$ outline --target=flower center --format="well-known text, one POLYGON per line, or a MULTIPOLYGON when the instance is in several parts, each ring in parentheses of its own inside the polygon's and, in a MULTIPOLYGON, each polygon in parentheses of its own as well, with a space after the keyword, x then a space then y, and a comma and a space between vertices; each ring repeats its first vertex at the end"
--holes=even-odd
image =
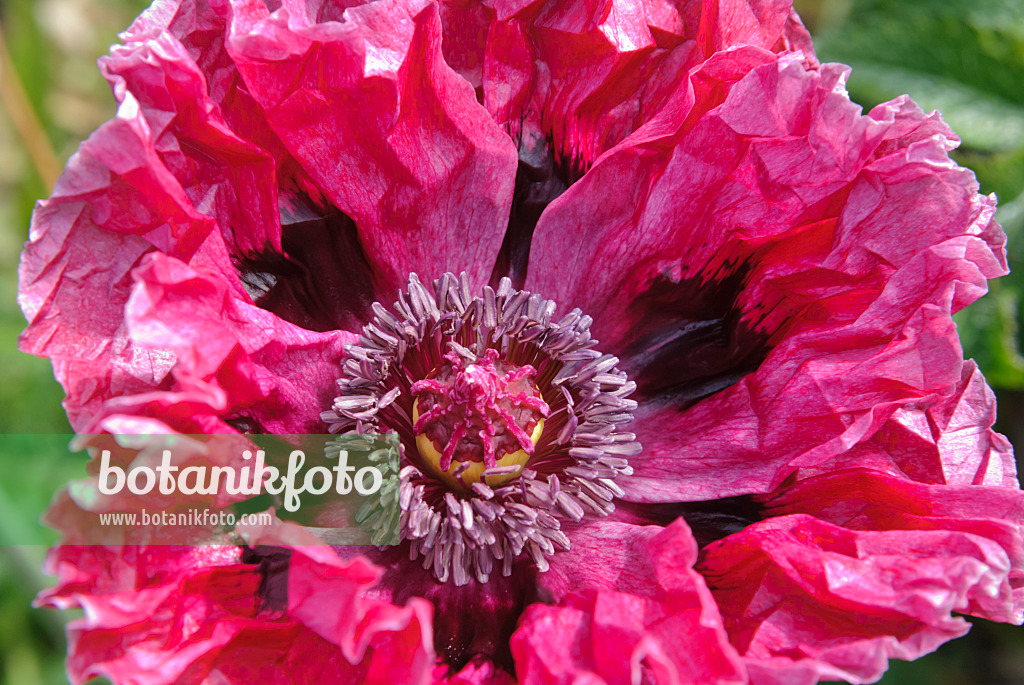
POLYGON ((413 384, 410 390, 416 398, 413 407, 413 418, 418 450, 434 473, 455 488, 464 491, 480 480, 493 487, 511 480, 527 463, 543 433, 544 419, 551 411, 532 380, 537 371, 530 365, 518 366, 500 361, 497 350, 488 347, 483 358, 471 363, 451 351, 446 356, 446 361, 424 379, 413 384))
MULTIPOLYGON (((513 290, 509 278, 473 297, 466 276, 442 275, 429 291, 414 274, 391 311, 377 303, 358 343, 347 346, 339 395, 323 417, 332 432, 396 432, 402 446, 402 468, 388 492, 400 499, 400 535, 413 560, 419 558, 440 582, 486 582, 497 565, 508 576, 520 557, 543 571, 548 568, 547 557, 570 546, 560 522, 614 512, 613 500, 624 493, 615 480, 632 474, 627 459, 641 450, 633 435, 617 428, 630 420, 637 403, 628 399, 636 385, 617 369, 618 359, 593 350, 598 343, 589 336, 590 318, 575 309, 557 322, 552 319, 556 304, 530 292, 513 290)), ((370 525, 394 525, 383 513, 363 513, 370 525)))

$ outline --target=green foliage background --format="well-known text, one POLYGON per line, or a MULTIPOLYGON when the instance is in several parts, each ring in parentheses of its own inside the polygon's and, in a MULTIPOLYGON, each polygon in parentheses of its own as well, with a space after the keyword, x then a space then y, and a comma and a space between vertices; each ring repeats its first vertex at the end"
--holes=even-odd
MULTIPOLYGON (((1023 0, 797 0, 796 7, 813 33, 819 59, 846 63, 854 67, 848 86, 853 99, 867 108, 907 92, 926 110, 938 109, 964 142, 954 157, 977 173, 983 192, 996 192, 1000 199, 998 218, 1008 233, 1011 266, 1020 265, 1019 271, 991 283, 991 294, 956 317, 967 357, 975 357, 1000 397, 1000 429, 1024 447, 1024 360, 1020 324, 1024 311, 1024 6, 1023 0)), ((16 352, 16 337, 25 324, 15 303, 17 261, 34 201, 49 194, 52 177, 83 138, 114 113, 113 99, 94 62, 148 2, 141 0, 0 0, 0 26, 11 62, 0 65, 0 80, 5 86, 0 122, 0 363, 0 434, 65 433, 70 430, 59 404, 63 394, 53 380, 49 362, 16 352), (25 102, 14 101, 7 89, 14 80, 23 86, 25 102), (17 125, 19 115, 36 119, 41 130, 33 132, 17 125), (53 150, 50 167, 37 149, 53 150)), ((34 527, 52 492, 80 470, 82 464, 42 458, 38 438, 0 444, 0 685, 63 684, 63 615, 29 608, 33 596, 50 582, 39 570, 45 548, 10 545, 25 538, 24 530, 34 527)), ((1024 682, 1024 630, 978 621, 968 637, 941 647, 937 653, 914 663, 894 662, 883 683, 982 685, 1024 682)))

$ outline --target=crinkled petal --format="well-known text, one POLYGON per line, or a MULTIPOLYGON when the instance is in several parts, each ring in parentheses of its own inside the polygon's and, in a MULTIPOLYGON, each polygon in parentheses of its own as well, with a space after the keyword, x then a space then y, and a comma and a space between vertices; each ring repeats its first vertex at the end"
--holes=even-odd
POLYGON ((248 89, 266 113, 270 125, 329 200, 357 223, 366 253, 379 276, 378 291, 397 292, 412 271, 427 280, 447 271, 467 271, 475 282, 487 281, 508 219, 516 164, 514 147, 477 102, 471 87, 448 67, 441 56, 440 24, 436 7, 388 1, 345 10, 345 22, 317 22, 302 3, 288 2, 271 14, 262 3, 237 2, 227 44, 248 89))
POLYGON ((366 590, 378 581, 382 570, 360 557, 344 562, 327 548, 299 547, 293 552, 288 570, 288 612, 326 640, 338 646, 349 661, 364 667, 367 682, 416 684, 432 682, 433 650, 431 627, 431 604, 424 600, 414 597, 402 608, 384 601, 364 597, 366 590))
POLYGON ((495 2, 491 11, 482 12, 471 3, 451 2, 445 16, 446 58, 473 84, 480 87, 484 103, 495 118, 528 150, 550 140, 559 159, 586 167, 664 108, 678 82, 686 79, 687 71, 720 50, 746 45, 778 51, 796 48, 804 50, 810 64, 815 63, 808 36, 786 0, 732 0, 673 3, 660 1, 609 0, 602 2, 495 2), (489 19, 485 39, 482 28, 489 19))
POLYGON ((118 117, 95 132, 72 157, 51 198, 38 206, 19 270, 19 303, 29 322, 20 344, 23 351, 53 359, 56 377, 67 393, 65 404, 72 426, 83 430, 106 399, 160 385, 171 368, 166 356, 140 348, 128 340, 123 311, 132 285, 131 272, 145 254, 155 249, 189 260, 200 247, 217 252, 209 237, 214 223, 194 210, 181 186, 159 160, 153 146, 149 128, 134 99, 127 95, 119 109, 118 117))
POLYGON ((84 608, 85 616, 69 624, 68 675, 76 685, 101 675, 115 682, 142 685, 195 685, 212 682, 262 682, 280 684, 316 681, 324 677, 338 683, 361 683, 337 649, 288 617, 262 615, 256 598, 261 579, 255 566, 242 563, 238 547, 206 546, 187 547, 155 546, 149 548, 63 545, 52 550, 47 569, 58 576, 58 585, 39 598, 42 605, 84 608))
POLYGON ((155 148, 162 162, 182 186, 194 206, 217 222, 232 252, 239 255, 265 248, 281 250, 280 224, 278 220, 276 165, 270 154, 235 134, 224 121, 216 104, 210 97, 202 74, 179 40, 165 32, 146 42, 113 47, 110 56, 101 60, 101 66, 122 100, 126 91, 132 93, 151 128, 155 148))
MULTIPOLYGON (((194 26, 179 39, 168 32, 168 25, 195 19, 196 5, 167 3, 145 13, 125 35, 128 45, 115 50, 103 65, 121 103, 118 118, 98 130, 72 159, 52 198, 39 207, 22 261, 20 302, 31 324, 21 339, 24 351, 51 357, 68 396, 65 402, 73 426, 82 431, 117 413, 153 414, 162 411, 177 417, 183 430, 224 430, 218 419, 204 420, 203 414, 230 417, 243 393, 242 407, 272 394, 262 414, 284 430, 312 431, 334 379, 324 375, 323 361, 340 358, 342 333, 313 337, 244 306, 249 297, 236 266, 239 255, 265 248, 281 251, 276 172, 288 166, 277 150, 273 155, 231 131, 209 91, 209 82, 193 57, 209 68, 209 55, 185 45, 212 27, 194 26), (152 250, 181 259, 202 274, 220 296, 235 301, 260 326, 244 333, 263 342, 262 365, 282 364, 273 374, 247 378, 231 399, 223 395, 224 387, 210 382, 212 360, 184 386, 175 383, 171 372, 181 348, 171 349, 158 339, 131 338, 125 312, 135 269, 152 250), (318 371, 297 376, 319 385, 288 381, 285 373, 308 365, 321 355, 318 371), (273 343, 268 333, 275 329, 284 336, 273 343)), ((208 316, 207 340, 193 339, 195 346, 223 338, 215 301, 208 316)), ((236 368, 222 373, 231 381, 242 380, 247 373, 236 368)), ((330 328, 349 322, 342 314, 330 328)), ((174 329, 180 322, 165 319, 164 325, 174 329)), ((192 312, 179 307, 184 322, 192 312)))
POLYGON ((162 161, 181 183, 196 208, 216 220, 231 260, 220 266, 230 280, 240 278, 257 304, 297 324, 314 330, 359 329, 373 300, 393 297, 393 291, 375 293, 373 272, 360 245, 356 225, 329 203, 270 127, 262 110, 245 88, 237 68, 225 49, 224 37, 233 12, 226 1, 209 5, 199 0, 186 0, 144 13, 122 37, 126 44, 115 48, 100 64, 119 99, 130 93, 140 102, 141 112, 153 130, 154 144, 162 161))
POLYGON ((866 468, 889 473, 925 483, 957 485, 997 485, 1016 491, 1018 487, 1013 449, 1007 439, 991 429, 996 417, 996 398, 974 361, 964 363, 961 379, 951 392, 930 404, 909 403, 896 409, 873 435, 829 459, 797 470, 800 479, 850 468, 866 468))
MULTIPOLYGON (((154 254, 144 259, 134 274, 138 282, 126 309, 130 338, 143 346, 165 350, 174 356, 174 390, 207 389, 210 393, 209 413, 226 418, 243 418, 254 423, 260 430, 278 434, 316 433, 321 427, 320 412, 329 405, 334 392, 333 383, 344 352, 343 344, 354 341, 355 335, 339 331, 315 333, 294 326, 236 296, 223 283, 165 255, 154 254)), ((125 398, 124 402, 144 400, 149 409, 136 408, 136 413, 174 413, 158 409, 162 399, 151 395, 144 398, 125 398)), ((110 403, 119 412, 127 411, 121 402, 110 403)))
POLYGON ((36 602, 45 606, 85 609, 85 617, 69 625, 69 674, 76 685, 101 674, 117 682, 143 685, 264 682, 285 685, 316 682, 351 683, 430 682, 433 654, 430 643, 431 608, 423 600, 410 601, 404 608, 361 596, 382 572, 361 557, 344 564, 331 549, 318 544, 297 544, 309 535, 290 524, 236 530, 252 546, 245 548, 228 545, 100 545, 83 543, 96 540, 96 530, 82 530, 83 523, 98 520, 85 515, 66 497, 50 514, 61 519, 64 543, 50 553, 46 569, 59 577, 57 586, 43 593, 36 602))
POLYGON ((636 459, 630 497, 650 500, 707 499, 770 490, 794 468, 824 461, 871 436, 901 405, 938 402, 954 392, 962 373, 962 355, 950 314, 985 293, 987 279, 1005 272, 1002 231, 992 219, 992 199, 979 196, 973 174, 949 162, 947 152, 956 140, 942 124, 904 99, 861 116, 839 87, 846 75, 837 67, 808 72, 797 60, 773 58, 734 82, 719 81, 725 101, 704 113, 696 93, 695 119, 673 135, 620 146, 547 208, 538 225, 526 287, 554 295, 561 305, 600 313, 593 328, 603 347, 620 355, 643 397, 635 428, 646 452, 636 459), (585 281, 560 278, 566 269, 591 274, 585 281), (598 189, 614 185, 621 191, 610 195, 598 189))
MULTIPOLYGON (((862 468, 843 470, 801 481, 764 500, 764 512, 770 516, 800 513, 812 515, 824 521, 856 530, 953 531, 984 537, 998 544, 1005 552, 1011 566, 1008 574, 1001 584, 971 598, 963 612, 993 620, 1020 624, 1024 618, 1024 571, 1024 492, 1001 486, 955 485, 935 485, 912 482, 894 475, 862 468)), ((908 547, 913 543, 913 537, 908 536, 908 547)))
POLYGON ((458 0, 442 4, 445 59, 475 87, 479 97, 500 125, 509 132, 518 149, 519 165, 508 228, 491 279, 492 286, 508 275, 518 287, 525 278, 535 227, 546 206, 579 179, 600 156, 645 128, 647 137, 665 135, 676 115, 693 105, 688 80, 705 60, 713 59, 715 50, 746 48, 754 52, 802 49, 807 65, 816 64, 808 35, 786 2, 683 2, 617 0, 604 2, 518 2, 486 4, 458 0))
MULTIPOLYGON (((833 64, 812 72, 797 61, 747 49, 718 55, 695 74, 694 104, 671 114, 675 128, 670 135, 647 136, 647 132, 664 129, 661 121, 653 122, 606 157, 548 207, 537 226, 527 285, 553 296, 561 306, 601 312, 594 331, 611 349, 620 349, 650 308, 634 304, 666 273, 708 286, 741 268, 754 272, 736 313, 751 324, 768 315, 772 325, 809 305, 808 300, 824 300, 842 316, 858 316, 870 301, 864 291, 860 307, 854 293, 883 284, 893 266, 901 266, 919 252, 954 238, 978 237, 982 242, 966 252, 988 278, 1006 271, 1001 230, 992 221, 991 201, 979 197, 973 173, 949 163, 947 154, 956 136, 904 98, 863 117, 841 89, 847 72, 833 64), (591 274, 584 288, 580 281, 557 277, 568 259, 574 270, 591 274), (906 227, 899 240, 894 240, 893 222, 906 227), (801 293, 804 301, 786 301, 788 293, 801 293), (618 193, 602 193, 614 180, 618 193)), ((981 294, 963 287, 958 307, 981 294)))
MULTIPOLYGON (((913 659, 930 652, 944 642, 968 632, 969 624, 951 612, 989 613, 984 607, 994 607, 1002 620, 1010 603, 1012 563, 1007 550, 986 533, 1007 539, 1005 527, 932 520, 919 527, 898 521, 872 521, 869 531, 842 527, 805 514, 792 514, 769 519, 710 545, 703 552, 699 568, 716 598, 732 643, 743 656, 754 682, 816 682, 817 678, 869 682, 883 674, 889 658, 913 659)), ((1019 522, 1010 553, 1020 555, 1019 522)))
POLYGON ((535 604, 527 609, 512 642, 518 676, 527 683, 608 683, 639 682, 643 676, 659 683, 745 683, 745 673, 727 640, 715 605, 700 575, 692 569, 698 550, 687 525, 681 519, 666 528, 605 521, 592 523, 572 531, 572 550, 552 558, 552 569, 539 580, 558 602, 555 606, 535 604), (685 651, 677 648, 685 642, 685 651))
MULTIPOLYGON (((189 136, 204 119, 217 129, 226 124, 234 135, 272 155, 283 184, 288 186, 290 178, 300 185, 306 185, 301 170, 270 128, 261 109, 245 88, 238 70, 227 51, 224 38, 233 13, 231 5, 227 0, 163 0, 144 11, 128 29, 120 35, 127 49, 120 49, 114 62, 123 61, 136 50, 151 51, 159 45, 176 45, 174 52, 179 56, 183 50, 191 63, 176 59, 180 64, 175 68, 183 72, 202 75, 202 92, 195 92, 203 105, 196 112, 199 116, 177 126, 172 132, 189 136)), ((115 70, 108 70, 116 96, 123 88, 134 91, 129 80, 120 78, 115 70)), ((165 96, 151 99, 152 109, 155 114, 174 100, 165 96)), ((138 82, 140 90, 162 92, 151 79, 138 82)), ((255 191, 273 193, 273 187, 255 191)), ((177 105, 193 109, 184 101, 177 105)), ((231 198, 231 191, 225 189, 226 197, 231 198)))

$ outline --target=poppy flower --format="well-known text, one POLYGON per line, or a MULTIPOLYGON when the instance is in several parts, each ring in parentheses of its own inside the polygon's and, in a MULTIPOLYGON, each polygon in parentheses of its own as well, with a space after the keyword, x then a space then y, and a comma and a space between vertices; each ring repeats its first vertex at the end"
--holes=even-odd
POLYGON ((378 549, 306 545, 299 526, 239 530, 239 543, 207 546, 90 545, 82 504, 63 494, 50 515, 65 533, 48 562, 59 581, 39 602, 86 610, 71 626, 68 669, 74 683, 102 674, 117 683, 621 683, 868 682, 881 676, 889 658, 913 659, 968 631, 964 615, 1021 623, 1024 507, 1009 443, 994 431, 995 399, 974 363, 964 360, 951 315, 985 293, 988 279, 1005 273, 1004 236, 972 173, 949 160, 958 139, 941 120, 903 97, 863 113, 845 93, 846 67, 817 63, 809 37, 787 0, 516 2, 158 0, 100 63, 119 103, 118 115, 85 141, 34 218, 21 266, 20 301, 29 322, 21 348, 52 359, 72 425, 79 433, 299 433, 388 431, 402 439, 400 545, 378 549))

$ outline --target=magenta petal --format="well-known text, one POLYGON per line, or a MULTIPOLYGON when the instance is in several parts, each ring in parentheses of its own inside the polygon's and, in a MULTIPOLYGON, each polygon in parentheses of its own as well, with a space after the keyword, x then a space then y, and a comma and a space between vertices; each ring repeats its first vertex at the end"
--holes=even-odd
MULTIPOLYGON (((156 254, 146 258, 134 273, 137 284, 126 310, 130 338, 141 346, 173 356, 174 390, 200 389, 209 393, 209 412, 224 418, 244 416, 263 430, 277 434, 314 433, 321 429, 320 413, 330 402, 345 342, 351 342, 356 336, 345 332, 313 333, 288 323, 238 297, 220 281, 168 257, 156 254)), ((163 400, 152 395, 133 399, 148 404, 174 403, 173 395, 163 400)), ((123 403, 116 403, 116 412, 127 412, 123 403)))
POLYGON ((477 102, 471 87, 445 64, 440 50, 440 24, 436 8, 402 3, 380 3, 346 10, 346 21, 317 23, 298 3, 288 3, 272 15, 260 4, 238 2, 228 44, 249 91, 262 106, 273 129, 331 202, 355 220, 368 257, 380 275, 378 290, 397 292, 412 271, 427 280, 447 271, 467 270, 474 282, 486 282, 507 224, 517 157, 513 145, 477 102))
POLYGON ((523 683, 637 682, 642 672, 657 683, 745 683, 745 672, 725 635, 717 609, 700 575, 692 569, 697 551, 688 527, 681 519, 665 529, 604 521, 573 532, 573 550, 555 558, 557 565, 540 580, 560 600, 557 606, 533 605, 525 611, 519 631, 513 636, 512 647, 518 674, 523 683), (677 649, 684 641, 688 649, 677 649))
POLYGON ((182 186, 193 204, 216 221, 233 253, 243 254, 267 247, 281 251, 281 240, 277 209, 275 161, 270 154, 236 135, 225 122, 217 105, 208 93, 204 75, 178 39, 165 31, 144 42, 134 42, 113 49, 110 56, 101 60, 101 67, 121 99, 129 92, 138 100, 140 112, 153 129, 154 146, 161 160, 182 186))
MULTIPOLYGON (((856 316, 888 278, 891 267, 906 264, 918 253, 958 237, 957 247, 980 268, 954 300, 956 309, 980 295, 985 279, 1005 271, 1001 232, 992 221, 991 200, 977 196, 977 183, 971 172, 944 162, 956 136, 905 99, 877 108, 864 117, 840 90, 845 73, 834 66, 811 72, 789 57, 759 65, 740 62, 755 53, 735 51, 706 63, 692 79, 696 87, 693 105, 657 119, 600 160, 588 174, 549 206, 536 228, 527 286, 553 295, 562 306, 600 312, 594 332, 612 350, 622 349, 645 317, 666 314, 635 303, 665 274, 714 288, 717 282, 745 268, 751 285, 736 306, 742 319, 772 333, 789 318, 818 319, 819 299, 833 316, 856 316), (576 282, 559 277, 566 263, 592 277, 576 282), (905 239, 894 240, 892 224, 907 225, 905 239), (613 184, 621 191, 609 196, 599 190, 613 184)), ((948 287, 945 278, 932 287, 948 287)))
POLYGON ((97 130, 71 159, 51 198, 38 206, 19 270, 19 303, 30 325, 21 337, 21 350, 53 359, 57 378, 68 394, 64 404, 73 427, 83 430, 107 398, 141 391, 159 384, 167 373, 166 361, 129 342, 123 322, 123 309, 132 286, 131 272, 143 255, 155 248, 187 259, 193 255, 210 233, 214 222, 194 210, 182 188, 160 161, 153 147, 149 128, 132 97, 125 97, 117 118, 97 130))
MULTIPOLYGON (((808 35, 790 10, 790 3, 758 0, 671 3, 662 1, 608 0, 604 2, 501 2, 494 4, 494 18, 487 35, 481 83, 484 103, 498 122, 509 127, 527 152, 549 138, 558 157, 583 169, 658 114, 666 106, 679 82, 685 81, 689 70, 719 51, 743 45, 769 50, 803 49, 810 65, 815 63, 808 35)), ((450 60, 462 65, 480 63, 480 40, 472 40, 466 24, 450 21, 445 23, 445 38, 455 37, 461 49, 450 60)))
MULTIPOLYGON (((201 74, 205 92, 201 98, 208 112, 196 112, 200 120, 205 119, 219 129, 219 118, 239 137, 272 154, 278 164, 278 170, 293 174, 298 170, 296 164, 270 129, 262 111, 245 88, 238 70, 227 51, 224 38, 233 13, 231 5, 223 0, 171 0, 153 5, 139 16, 132 26, 120 35, 127 47, 149 51, 164 52, 160 46, 169 44, 180 45, 191 63, 182 63, 177 69, 201 74)), ((174 91, 174 83, 169 90, 153 80, 138 81, 139 90, 174 91)), ((118 89, 128 84, 113 74, 109 74, 118 89)), ((154 99, 155 110, 161 105, 170 101, 166 97, 154 99)), ((185 131, 197 120, 190 118, 184 123, 185 131)), ((170 121, 171 126, 182 130, 182 126, 170 121)), ((180 102, 180 106, 188 107, 188 103, 180 102)), ((173 51, 178 58, 181 50, 173 51)), ((163 119, 161 127, 169 122, 163 119)))
MULTIPOLYGON (((929 413, 933 404, 939 416, 950 397, 962 394, 960 353, 951 319, 925 308, 888 342, 871 347, 854 339, 845 341, 841 328, 820 336, 816 344, 809 335, 775 351, 757 373, 687 410, 652 405, 638 411, 636 431, 646 451, 634 461, 637 474, 629 485, 629 497, 640 501, 707 500, 771 490, 797 468, 813 471, 856 459, 865 452, 859 445, 884 436, 901 419, 929 413), (828 362, 821 361, 824 348, 829 351, 828 362)), ((994 415, 981 411, 964 415, 969 424, 946 423, 947 436, 940 427, 937 440, 931 435, 920 435, 931 455, 928 463, 894 454, 916 478, 941 483, 945 473, 972 469, 1002 483, 1005 472, 1014 470, 1003 440, 989 431, 994 415)), ((985 386, 978 382, 971 388, 972 396, 984 398, 985 386)))
POLYGON ((925 483, 957 485, 997 485, 1018 491, 1015 461, 1012 448, 1006 438, 991 429, 996 417, 995 397, 974 361, 964 363, 961 381, 931 405, 907 404, 895 410, 871 437, 826 461, 797 471, 800 479, 850 468, 870 469, 889 473, 925 483))
POLYGON ((720 51, 738 44, 753 45, 766 48, 802 50, 807 58, 814 59, 814 53, 810 38, 799 19, 792 10, 792 2, 788 0, 714 0, 702 3, 709 18, 703 22, 700 35, 707 52, 720 51))
POLYGON ((434 671, 434 681, 440 685, 515 685, 517 681, 514 676, 495 666, 492 662, 483 661, 471 663, 458 672, 451 675, 447 666, 438 664, 434 671))
POLYGON ((963 292, 963 283, 979 282, 968 261, 938 259, 927 267, 913 263, 904 282, 900 272, 866 317, 851 325, 795 336, 775 349, 756 374, 687 410, 648 404, 638 410, 636 431, 646 450, 635 462, 636 472, 630 496, 647 502, 677 498, 704 500, 771 489, 796 468, 813 473, 866 459, 869 453, 886 452, 881 458, 914 479, 930 482, 1015 484, 1013 457, 1006 440, 990 430, 995 418, 993 398, 973 364, 962 365, 955 329, 947 313, 925 303, 892 334, 878 335, 877 319, 906 317, 916 298, 934 298, 948 307, 954 292, 963 292), (945 289, 936 291, 942 268, 949 268, 945 289), (899 451, 887 447, 897 435, 899 451))
POLYGON ((979 196, 973 174, 947 161, 953 135, 937 120, 904 99, 862 115, 836 87, 845 75, 832 67, 811 73, 793 59, 758 66, 730 87, 723 103, 705 114, 679 140, 658 138, 629 148, 628 140, 549 206, 537 227, 527 287, 558 290, 560 303, 600 312, 594 332, 637 378, 640 393, 663 402, 641 402, 635 428, 646 451, 637 459, 630 497, 643 501, 704 500, 773 489, 792 470, 826 462, 874 434, 902 405, 943 402, 961 381, 962 355, 950 314, 983 294, 987 279, 1005 272, 1004 237, 993 217, 992 199, 979 196), (688 374, 699 378, 705 358, 672 342, 686 333, 688 300, 669 297, 711 300, 730 278, 749 284, 709 320, 735 337, 761 335, 763 357, 720 372, 702 393, 684 403, 688 374), (560 278, 568 259, 572 270, 591 274, 585 281, 560 278), (614 184, 636 190, 608 195, 598 189, 614 184), (892 225, 907 226, 907 235, 893 235, 892 225), (638 338, 652 343, 639 349, 629 342, 638 338))
POLYGON ((410 599, 403 608, 384 601, 364 597, 365 591, 379 580, 381 570, 361 557, 342 562, 329 548, 300 547, 293 551, 288 571, 288 613, 328 641, 339 646, 347 660, 364 668, 366 683, 427 683, 432 681, 433 652, 431 626, 431 604, 419 598, 410 599))
MULTIPOLYGON (((432 682, 433 653, 430 643, 431 606, 420 598, 402 607, 360 596, 376 581, 380 570, 360 558, 344 564, 330 548, 305 545, 289 550, 280 547, 190 546, 108 546, 75 544, 81 538, 68 526, 62 545, 49 554, 48 570, 58 576, 58 585, 39 597, 40 605, 85 608, 86 617, 70 624, 69 673, 76 684, 101 674, 117 682, 145 685, 199 685, 220 678, 229 683, 264 682, 278 684, 325 682, 351 684, 432 682), (288 583, 284 602, 269 589, 273 574, 283 574, 288 583), (269 553, 285 563, 267 567, 256 560, 269 553)), ((82 511, 70 511, 73 523, 82 523, 82 511)), ((252 531, 265 540, 269 531, 252 531)))
POLYGON ((707 647, 699 641, 703 638, 698 610, 687 616, 676 614, 666 618, 662 607, 630 594, 605 591, 572 597, 564 606, 533 605, 524 613, 522 629, 513 637, 513 650, 517 658, 517 668, 523 683, 542 685, 586 683, 590 684, 646 682, 668 685, 698 682, 712 684, 741 683, 746 681, 744 673, 732 664, 720 671, 713 668, 719 664, 702 663, 707 647), (678 650, 679 644, 687 644, 686 650, 678 650))
MULTIPOLYGON (((998 542, 986 537, 986 525, 967 526, 973 530, 942 529, 942 522, 935 521, 937 529, 850 530, 801 513, 757 523, 706 548, 699 566, 717 600, 733 645, 744 657, 753 679, 766 682, 813 682, 816 678, 868 681, 878 678, 887 666, 887 658, 913 659, 966 632, 970 625, 950 612, 975 612, 987 605, 1006 606, 1006 599, 995 599, 1001 594, 1009 596, 1011 560, 998 542)), ((1019 529, 1014 552, 1019 555, 1019 529)))
POLYGON ((255 566, 241 562, 238 547, 199 546, 195 547, 152 546, 148 548, 65 545, 54 549, 48 559, 48 570, 58 576, 58 585, 37 600, 43 605, 85 609, 85 616, 69 624, 68 676, 77 685, 97 676, 106 676, 115 682, 142 685, 198 685, 220 679, 227 682, 260 682, 276 685, 321 680, 342 683, 361 683, 339 650, 290 618, 263 614, 255 600, 261 580, 255 566))
POLYGON ((648 282, 671 268, 682 269, 688 277, 697 277, 706 269, 705 282, 732 254, 724 252, 742 235, 733 236, 758 215, 757 233, 769 234, 789 228, 804 207, 792 197, 762 197, 753 175, 755 161, 749 158, 744 138, 721 122, 716 109, 702 116, 704 110, 734 88, 734 80, 792 79, 795 88, 811 91, 829 91, 835 79, 822 79, 791 61, 777 65, 773 54, 762 51, 742 50, 717 56, 689 79, 698 85, 690 96, 685 83, 679 89, 690 101, 653 122, 628 139, 597 161, 585 176, 549 206, 537 225, 530 260, 527 287, 551 294, 562 307, 601 312, 595 333, 610 349, 621 349, 633 318, 642 314, 628 309, 639 294, 650 287, 648 282), (576 281, 557 276, 567 263, 575 271, 592 275, 588 279, 576 281), (778 222, 760 215, 766 200, 777 202, 778 222), (620 191, 609 195, 599 189, 616 186, 620 191), (750 59, 761 65, 752 73, 750 59), (699 117, 696 129, 688 117, 699 117), (657 129, 658 136, 649 136, 649 129, 657 129))
POLYGON ((798 482, 765 500, 765 514, 775 516, 797 513, 810 514, 822 520, 856 530, 908 530, 908 546, 913 540, 911 531, 932 530, 966 533, 989 539, 1001 547, 1009 559, 1011 570, 1003 582, 971 597, 969 605, 961 611, 997 621, 1020 623, 1024 618, 1024 577, 1020 569, 1024 561, 1024 493, 1016 489, 988 486, 947 486, 916 483, 891 475, 863 469, 836 472, 798 482))
POLYGON ((697 545, 686 523, 679 518, 670 529, 647 525, 634 520, 624 512, 616 512, 612 518, 567 525, 566 529, 571 536, 572 545, 569 551, 553 557, 550 570, 538 578, 541 586, 556 602, 575 591, 596 589, 603 590, 632 591, 636 588, 650 587, 651 592, 659 592, 663 582, 670 582, 674 572, 680 578, 686 578, 697 557, 697 545))
MULTIPOLYGON (((21 344, 25 351, 51 357, 68 396, 65 402, 73 426, 82 431, 104 416, 120 412, 169 412, 180 419, 182 430, 222 430, 224 425, 200 417, 216 412, 226 417, 236 410, 240 395, 247 394, 242 407, 272 391, 279 398, 265 405, 270 424, 293 430, 316 430, 315 420, 334 384, 321 362, 340 358, 340 335, 303 338, 304 334, 290 327, 281 343, 266 344, 258 361, 265 366, 281 361, 280 370, 261 379, 252 376, 236 389, 230 406, 218 395, 228 386, 206 385, 211 380, 208 367, 185 387, 168 388, 173 357, 158 339, 139 346, 140 337, 132 338, 124 321, 133 270, 146 253, 154 250, 186 262, 220 284, 211 286, 221 296, 240 302, 249 300, 232 259, 256 249, 281 249, 275 157, 236 135, 225 122, 211 93, 212 74, 202 73, 193 57, 210 67, 207 53, 194 53, 189 45, 194 33, 211 30, 193 17, 191 33, 182 31, 181 42, 165 30, 169 22, 186 21, 196 8, 188 2, 179 7, 168 4, 144 14, 126 35, 127 44, 103 62, 121 105, 118 118, 99 129, 72 159, 52 198, 38 208, 21 269, 21 304, 30 324, 21 344), (277 380, 284 369, 306 367, 322 353, 320 370, 297 383, 277 380), (290 406, 304 415, 297 420, 284 409, 290 406), (88 266, 95 259, 107 266, 103 271, 88 266)), ((252 318, 264 325, 254 337, 268 342, 266 332, 281 322, 256 312, 252 318)), ((206 322, 218 329, 215 310, 206 322)), ((215 330, 207 337, 216 341, 222 334, 215 330)))

